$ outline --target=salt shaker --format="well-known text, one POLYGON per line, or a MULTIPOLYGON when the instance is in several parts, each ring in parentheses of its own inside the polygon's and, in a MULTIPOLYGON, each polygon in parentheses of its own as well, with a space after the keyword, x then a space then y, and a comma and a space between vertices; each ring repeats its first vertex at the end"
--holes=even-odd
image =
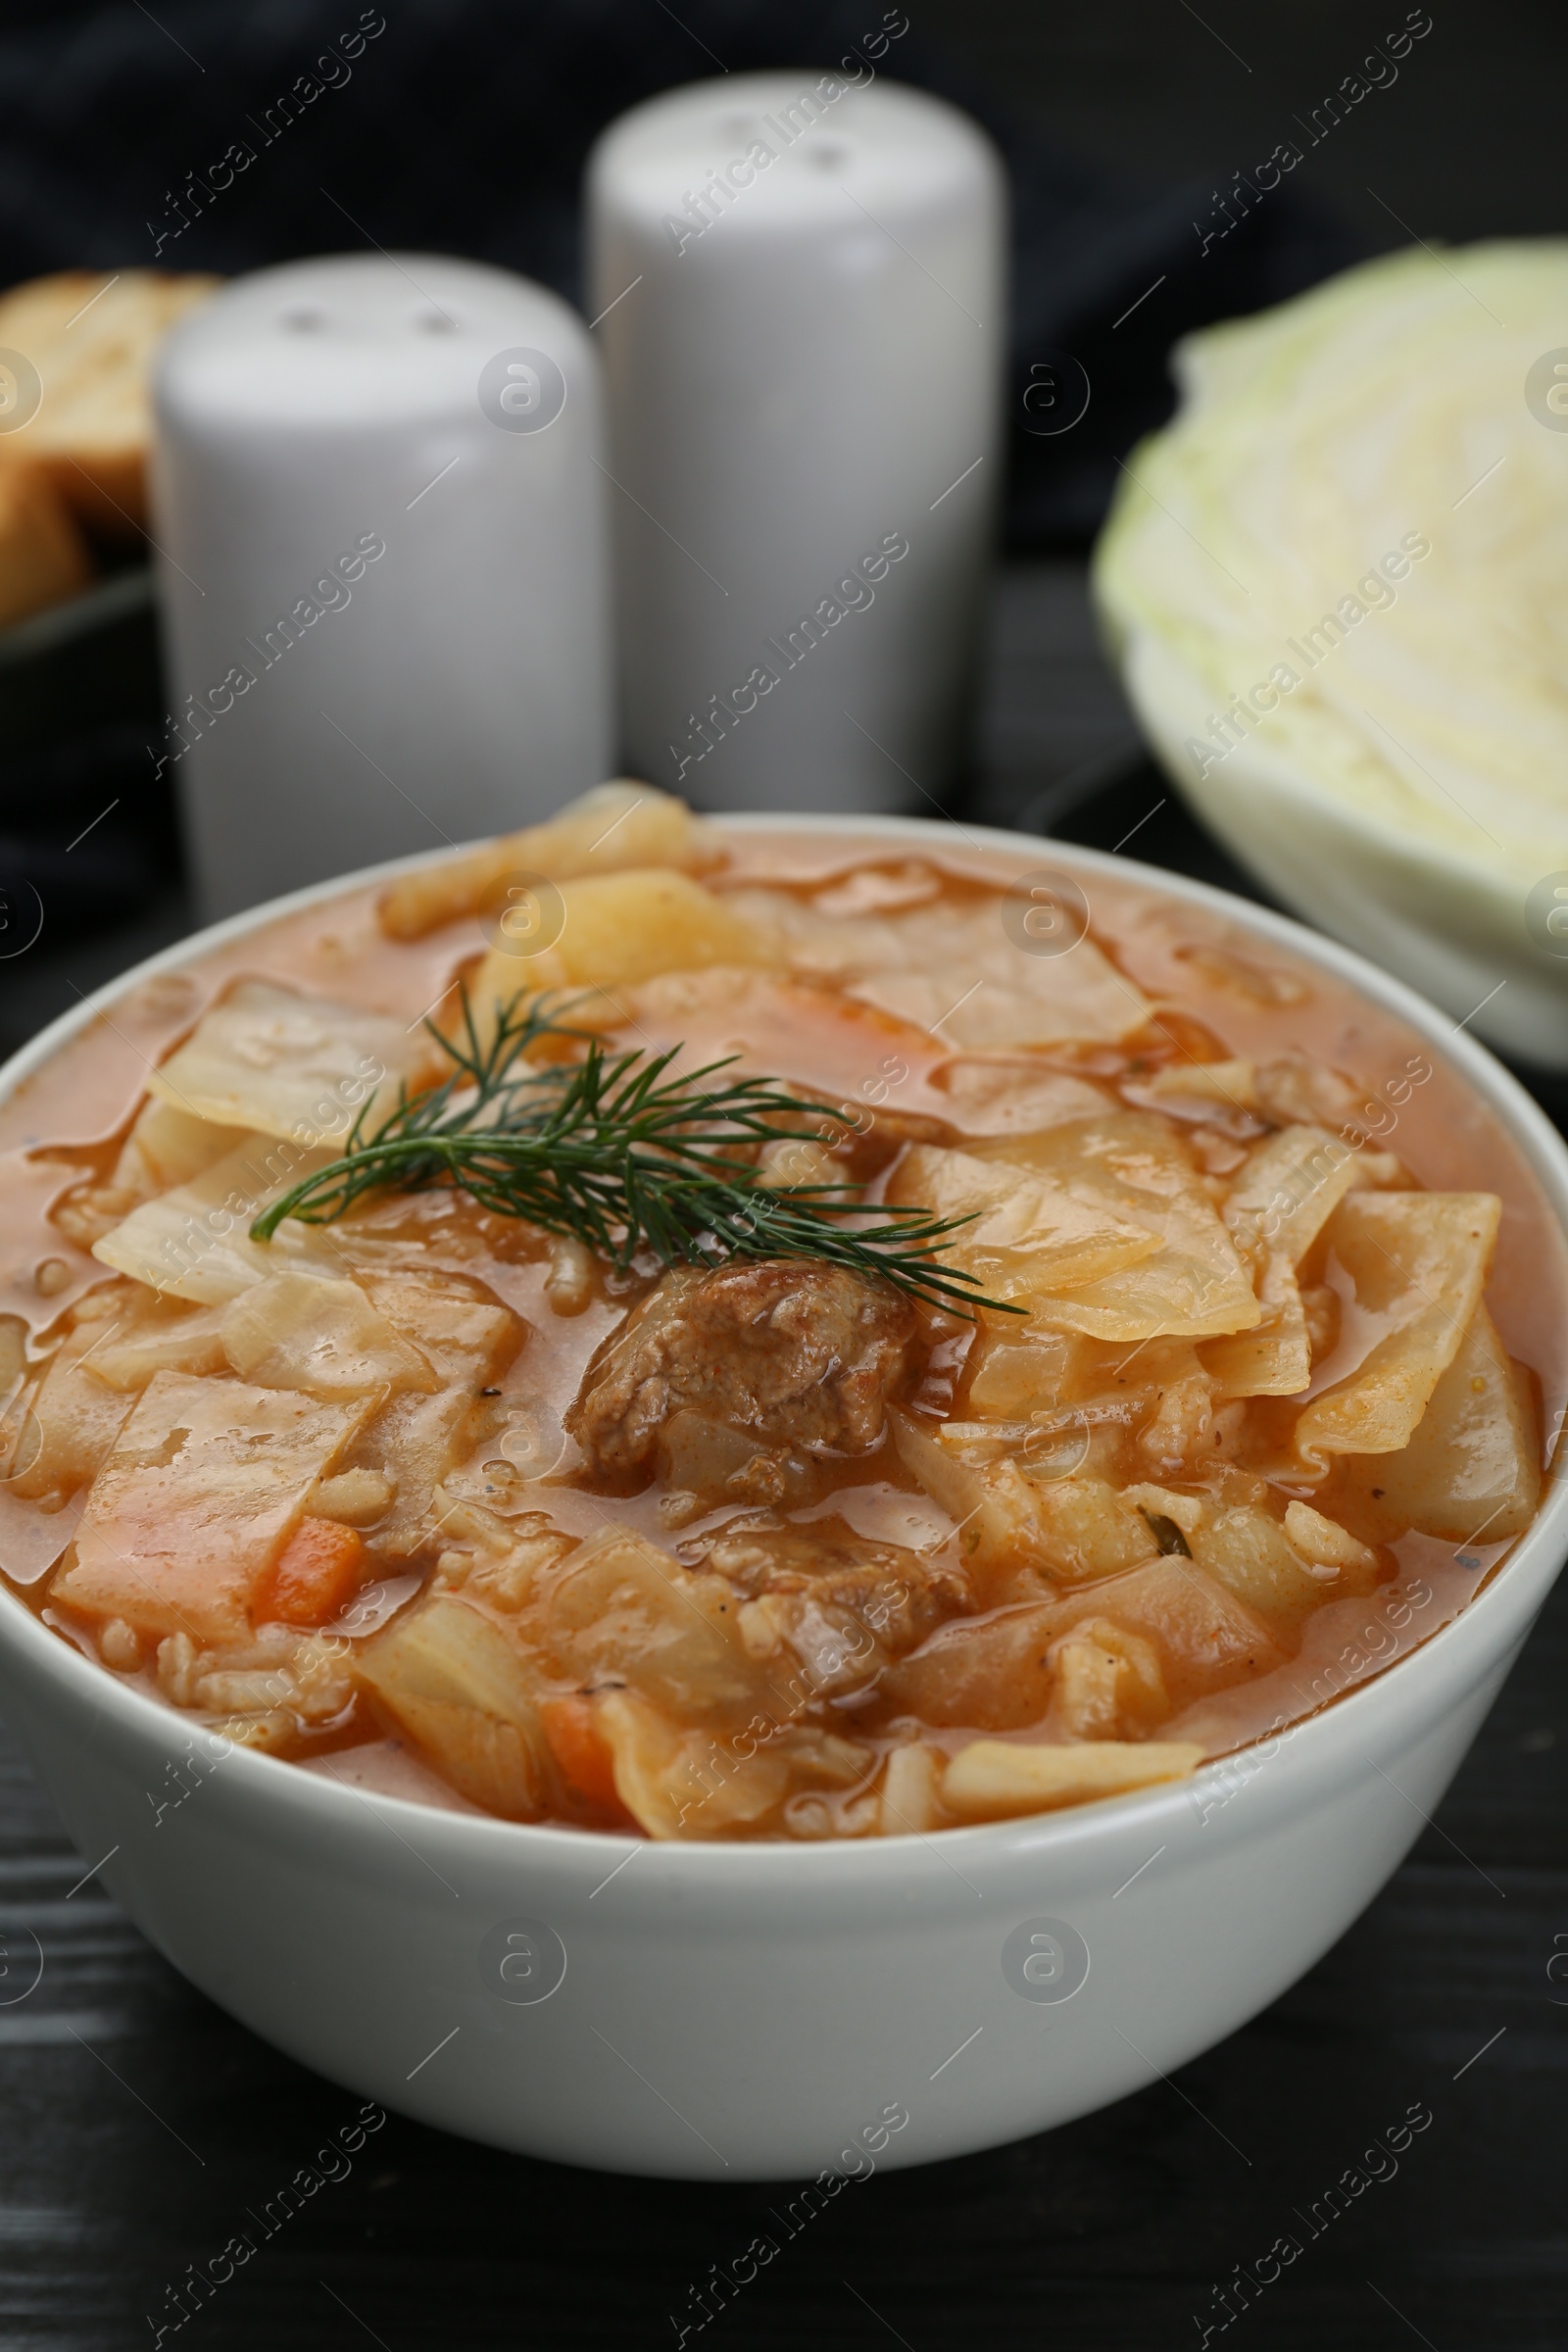
POLYGON ((999 156, 967 117, 921 91, 881 81, 858 54, 838 73, 738 74, 670 91, 623 115, 598 141, 588 173, 592 298, 609 400, 623 750, 632 768, 707 807, 871 811, 929 807, 960 758, 973 684, 999 483, 1004 304, 1004 189, 999 156))
POLYGON ((233 282, 170 336, 157 370, 152 503, 171 710, 153 760, 173 769, 203 914, 210 918, 348 868, 526 823, 612 772, 613 729, 606 484, 598 362, 581 319, 555 295, 505 270, 425 255, 324 258, 263 270, 233 282))

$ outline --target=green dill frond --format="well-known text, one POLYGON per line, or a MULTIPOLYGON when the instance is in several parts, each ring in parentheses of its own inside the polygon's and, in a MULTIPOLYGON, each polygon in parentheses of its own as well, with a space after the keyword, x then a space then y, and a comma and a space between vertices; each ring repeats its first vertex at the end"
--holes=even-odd
POLYGON ((330 1223, 372 1193, 459 1188, 488 1210, 580 1242, 602 1260, 623 1269, 646 1250, 665 1264, 712 1264, 736 1257, 815 1259, 878 1278, 930 1305, 971 1317, 976 1305, 1001 1306, 981 1295, 976 1277, 941 1262, 940 1248, 968 1218, 936 1218, 919 1209, 848 1200, 836 1185, 804 1186, 782 1194, 760 1184, 742 1149, 760 1142, 816 1139, 824 1122, 841 1124, 832 1106, 792 1093, 776 1078, 725 1077, 736 1056, 671 1076, 678 1050, 607 1054, 600 1039, 568 1025, 569 1004, 517 1000, 499 1013, 493 1038, 482 1042, 465 990, 461 1035, 455 1042, 425 1023, 454 1064, 443 1080, 413 1095, 401 1088, 395 1106, 370 1127, 368 1102, 354 1124, 342 1154, 296 1185, 254 1221, 251 1238, 266 1243, 285 1218, 330 1223), (528 1054, 543 1039, 581 1039, 587 1049, 577 1060, 537 1065, 528 1054))

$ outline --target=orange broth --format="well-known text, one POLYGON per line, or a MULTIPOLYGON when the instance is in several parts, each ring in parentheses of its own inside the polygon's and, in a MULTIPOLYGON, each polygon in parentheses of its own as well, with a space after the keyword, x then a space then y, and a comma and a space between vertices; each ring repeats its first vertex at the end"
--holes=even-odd
MULTIPOLYGON (((1199 908, 1138 878, 1082 873, 1096 943, 1172 1018, 1144 1044, 1151 1068, 1199 1043, 1200 1057, 1307 1055, 1365 1087, 1371 1150, 1393 1149, 1424 1189, 1496 1193, 1503 1216, 1486 1299, 1506 1348, 1538 1377, 1544 1428, 1559 1430, 1568 1394, 1568 1249, 1523 1152, 1458 1071, 1396 1016, 1227 914, 1199 908)), ((33 1346, 46 1346, 62 1313, 109 1277, 50 1220, 62 1193, 112 1164, 155 1066, 235 978, 259 979, 395 1016, 409 1027, 450 999, 458 971, 484 944, 476 917, 404 944, 381 935, 374 889, 354 889, 270 922, 135 986, 68 1040, 0 1105, 0 1314, 24 1323, 33 1346)), ((1277 1669, 1193 1703, 1157 1736, 1198 1739, 1219 1755, 1328 1704, 1447 1623, 1507 1555, 1509 1544, 1456 1544, 1409 1532, 1391 1544, 1397 1573, 1361 1597, 1326 1601, 1306 1622, 1299 1649, 1277 1669)), ((749 1065, 805 1085, 853 1116, 863 1139, 891 1121, 954 1121, 940 1079, 943 1045, 888 1016, 885 1056, 868 1069, 833 1023, 746 1032, 744 1012, 708 1019, 682 1039, 622 1031, 618 1045, 684 1043, 690 1062, 739 1051, 749 1065)), ((504 1384, 536 1441, 520 1478, 537 1503, 540 1478, 566 1447, 561 1419, 594 1353, 622 1318, 625 1302, 603 1297, 569 1319, 550 1310, 538 1252, 474 1250, 470 1233, 461 1264, 524 1318, 529 1334, 504 1384)), ((729 861, 704 880, 718 893, 759 883, 811 892, 829 880, 919 861, 936 867, 949 894, 998 888, 1044 859, 1071 872, 1072 855, 1048 844, 1029 856, 839 834, 720 830, 729 861)), ((830 1494, 781 1518, 801 1527, 835 1512, 860 1534, 913 1546, 954 1542, 909 1472, 888 1446, 843 1469, 830 1494)), ((466 1809, 466 1801, 403 1741, 357 1711, 350 1722, 304 1742, 299 1761, 370 1787, 466 1809)), ((95 1656, 83 1624, 46 1602, 47 1574, 70 1536, 78 1502, 52 1513, 0 1486, 0 1554, 14 1592, 95 1656)), ((618 1496, 568 1483, 551 1487, 552 1511, 565 1533, 590 1539, 610 1519, 669 1544, 656 1485, 618 1496)), ((1099 1075, 1127 1056, 1073 1049, 1035 1053, 1045 1066, 1099 1075)), ((498 1457, 491 1502, 505 1513, 510 1476, 498 1457)), ((937 1730, 931 1740, 954 1748, 964 1736, 937 1730)))

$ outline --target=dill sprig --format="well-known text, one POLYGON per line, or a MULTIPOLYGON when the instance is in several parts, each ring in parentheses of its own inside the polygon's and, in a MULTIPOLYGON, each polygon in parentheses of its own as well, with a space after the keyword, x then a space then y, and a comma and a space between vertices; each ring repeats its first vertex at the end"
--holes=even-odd
POLYGON ((546 999, 499 1008, 494 1036, 481 1041, 465 990, 462 1038, 455 1042, 425 1023, 454 1065, 443 1080, 415 1094, 401 1087, 396 1106, 369 1129, 368 1103, 354 1123, 343 1153, 297 1184, 254 1221, 251 1238, 266 1243, 285 1218, 329 1223, 370 1193, 450 1187, 466 1192, 482 1207, 577 1241, 621 1270, 646 1250, 665 1265, 764 1257, 814 1259, 879 1278, 925 1303, 971 1317, 976 1305, 1001 1306, 980 1294, 977 1277, 940 1262, 939 1246, 970 1219, 848 1200, 834 1185, 804 1185, 776 1194, 736 1149, 755 1141, 813 1141, 824 1122, 840 1123, 832 1106, 791 1094, 776 1078, 721 1077, 736 1055, 673 1077, 667 1073, 679 1051, 606 1053, 600 1040, 564 1022, 546 999), (582 1057, 538 1066, 527 1057, 541 1040, 583 1040, 582 1057))

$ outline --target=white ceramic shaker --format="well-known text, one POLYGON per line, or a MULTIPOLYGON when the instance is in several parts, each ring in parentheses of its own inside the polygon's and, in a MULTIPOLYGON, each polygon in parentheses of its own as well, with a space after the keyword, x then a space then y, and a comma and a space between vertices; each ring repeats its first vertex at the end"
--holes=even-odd
POLYGON ((1004 176, 996 150, 968 118, 923 91, 880 81, 858 56, 857 73, 734 74, 668 92, 627 113, 601 137, 589 165, 592 301, 609 396, 622 745, 630 768, 710 808, 927 812, 960 759, 974 681, 998 496, 1005 295, 1004 176))
POLYGON ((171 710, 157 759, 173 764, 202 912, 210 918, 346 869, 529 822, 612 772, 613 738, 608 531, 600 372, 583 321, 552 293, 506 271, 433 256, 333 257, 270 269, 234 281, 170 336, 157 370, 153 515, 171 710))

